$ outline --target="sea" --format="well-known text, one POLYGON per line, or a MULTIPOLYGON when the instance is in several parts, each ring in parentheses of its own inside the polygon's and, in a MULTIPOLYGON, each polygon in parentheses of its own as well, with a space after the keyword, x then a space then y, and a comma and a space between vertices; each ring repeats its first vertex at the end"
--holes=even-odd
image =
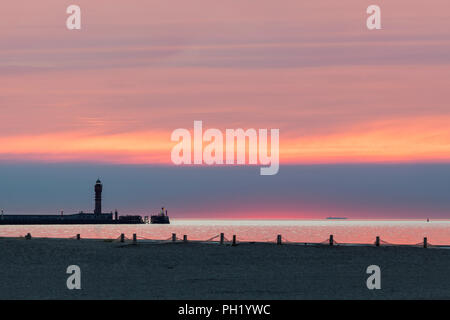
POLYGON ((0 226, 0 237, 21 237, 29 233, 34 237, 53 238, 72 238, 79 234, 81 238, 98 239, 117 239, 123 232, 127 238, 131 239, 133 234, 137 234, 138 239, 149 240, 170 240, 174 232, 180 240, 185 234, 189 240, 218 240, 219 233, 224 233, 226 240, 231 240, 234 234, 239 242, 276 242, 277 235, 281 235, 284 242, 317 243, 326 242, 332 234, 336 243, 361 244, 370 244, 375 242, 375 238, 379 236, 383 244, 420 244, 426 236, 430 245, 450 245, 450 220, 391 220, 326 220, 223 220, 177 219, 173 218, 170 225, 145 224, 141 225, 50 225, 0 226))

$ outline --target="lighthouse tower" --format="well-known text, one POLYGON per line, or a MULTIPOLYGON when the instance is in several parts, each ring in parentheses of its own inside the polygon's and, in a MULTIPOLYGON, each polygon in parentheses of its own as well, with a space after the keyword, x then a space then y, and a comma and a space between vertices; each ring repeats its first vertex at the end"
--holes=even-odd
POLYGON ((100 215, 102 212, 102 208, 101 204, 102 200, 101 196, 103 187, 101 182, 99 178, 96 182, 94 189, 95 191, 95 207, 94 214, 96 215, 100 215))

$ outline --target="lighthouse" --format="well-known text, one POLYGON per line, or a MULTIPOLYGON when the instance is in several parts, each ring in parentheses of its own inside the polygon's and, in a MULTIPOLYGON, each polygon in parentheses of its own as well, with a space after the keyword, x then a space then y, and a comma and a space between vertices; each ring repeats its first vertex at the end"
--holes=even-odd
POLYGON ((102 192, 102 184, 100 180, 101 179, 98 179, 94 187, 95 193, 95 207, 94 214, 96 215, 100 215, 102 212, 101 202, 102 202, 101 196, 102 192))

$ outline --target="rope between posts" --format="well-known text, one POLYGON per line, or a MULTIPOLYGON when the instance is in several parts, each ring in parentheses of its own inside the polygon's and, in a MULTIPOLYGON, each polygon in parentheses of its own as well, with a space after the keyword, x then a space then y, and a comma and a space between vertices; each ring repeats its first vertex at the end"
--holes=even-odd
POLYGON ((136 236, 137 239, 146 240, 152 240, 154 239, 144 237, 142 236, 136 236))
POLYGON ((394 246, 395 244, 385 241, 381 239, 380 240, 380 246, 382 244, 390 246, 394 246))
POLYGON ((217 235, 215 236, 210 238, 204 241, 205 242, 209 242, 219 237, 221 235, 217 235))
POLYGON ((291 241, 290 240, 283 236, 281 238, 283 242, 288 243, 296 243, 291 241))
MULTIPOLYGON (((318 243, 310 242, 298 242, 290 240, 284 236, 277 235, 275 239, 271 237, 260 240, 238 239, 236 236, 235 242, 236 244, 241 243, 279 243, 281 237, 281 243, 303 245, 330 245, 330 237, 318 243)), ((413 244, 406 244, 392 243, 379 238, 378 241, 379 246, 399 246, 422 247, 450 247, 450 246, 440 245, 435 245, 427 241, 425 246, 425 241, 413 244)), ((136 233, 136 239, 143 240, 155 241, 155 243, 162 243, 173 242, 173 236, 163 240, 149 238, 142 236, 138 236, 136 233)), ((377 240, 371 243, 344 243, 338 242, 332 238, 332 245, 377 245, 377 240)), ((218 242, 217 238, 219 238, 222 234, 218 234, 205 240, 191 240, 195 242, 218 242)), ((133 240, 124 235, 122 240, 122 234, 116 238, 108 240, 114 242, 131 241, 133 240)), ((234 242, 223 235, 223 243, 230 243, 234 242)), ((31 239, 31 234, 18 236, 21 238, 31 239)), ((175 241, 184 241, 184 238, 175 237, 175 241)), ((78 234, 74 236, 65 239, 78 239, 78 234)))

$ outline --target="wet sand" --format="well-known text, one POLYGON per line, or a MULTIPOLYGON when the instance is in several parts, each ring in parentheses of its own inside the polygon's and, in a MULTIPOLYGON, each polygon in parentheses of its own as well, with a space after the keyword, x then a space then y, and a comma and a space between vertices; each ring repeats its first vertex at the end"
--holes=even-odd
POLYGON ((98 240, 41 239, 24 240, 2 238, 0 242, 0 299, 450 299, 450 249, 403 247, 382 247, 310 246, 262 244, 240 244, 234 247, 226 245, 191 243, 171 243, 157 244, 140 242, 136 245, 98 240), (381 267, 381 290, 368 290, 366 286, 366 268, 373 264, 381 267), (66 286, 67 277, 66 270, 69 265, 78 265, 81 269, 81 290, 68 290, 66 286))

